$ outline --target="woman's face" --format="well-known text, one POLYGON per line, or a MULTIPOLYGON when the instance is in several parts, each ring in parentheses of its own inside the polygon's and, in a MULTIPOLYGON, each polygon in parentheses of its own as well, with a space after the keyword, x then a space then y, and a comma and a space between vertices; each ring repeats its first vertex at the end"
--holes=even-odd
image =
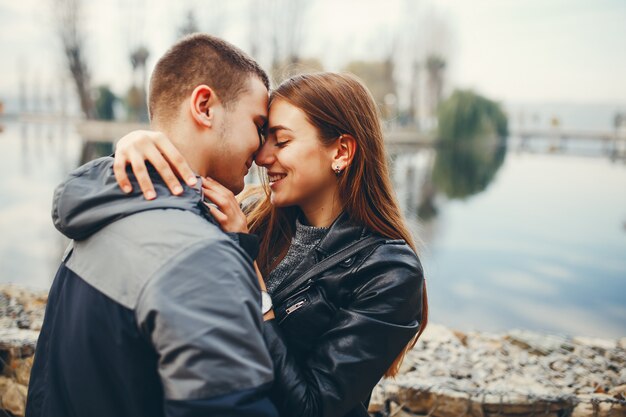
POLYGON ((256 164, 266 168, 269 176, 271 192, 271 202, 276 206, 281 207, 297 205, 305 211, 321 209, 328 204, 332 205, 337 188, 337 179, 332 169, 333 155, 336 151, 331 147, 325 147, 319 139, 319 132, 307 119, 303 111, 283 100, 278 99, 273 102, 269 110, 268 136, 266 141, 259 150, 255 160, 256 164))

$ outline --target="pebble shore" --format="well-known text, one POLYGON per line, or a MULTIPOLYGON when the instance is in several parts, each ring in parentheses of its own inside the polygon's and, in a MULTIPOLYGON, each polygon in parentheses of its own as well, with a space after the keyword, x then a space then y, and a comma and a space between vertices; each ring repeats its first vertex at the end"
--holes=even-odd
MULTIPOLYGON (((518 330, 502 334, 478 332, 463 333, 430 323, 423 336, 406 358, 397 378, 382 380, 375 389, 370 406, 370 414, 379 417, 387 416, 404 417, 415 416, 452 417, 466 416, 487 417, 495 416, 604 417, 626 417, 626 337, 615 340, 550 335, 518 330)), ((24 416, 27 389, 37 338, 42 324, 47 298, 47 292, 33 291, 13 285, 0 285, 0 414, 4 410, 15 416, 24 416)))

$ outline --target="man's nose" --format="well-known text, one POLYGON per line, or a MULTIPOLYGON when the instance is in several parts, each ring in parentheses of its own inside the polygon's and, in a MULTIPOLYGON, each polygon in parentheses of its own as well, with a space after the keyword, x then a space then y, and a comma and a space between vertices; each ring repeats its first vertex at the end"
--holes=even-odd
POLYGON ((255 163, 259 166, 267 166, 272 164, 274 160, 274 154, 271 146, 268 146, 267 142, 260 147, 255 156, 255 163))

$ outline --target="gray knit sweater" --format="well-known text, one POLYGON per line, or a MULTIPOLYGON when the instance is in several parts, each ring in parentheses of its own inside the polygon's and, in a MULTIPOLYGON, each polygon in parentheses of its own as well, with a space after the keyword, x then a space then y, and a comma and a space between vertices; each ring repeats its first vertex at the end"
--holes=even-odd
POLYGON ((318 244, 330 228, 315 227, 302 224, 299 220, 296 220, 296 233, 292 239, 291 244, 283 260, 270 272, 269 277, 266 282, 268 293, 272 294, 279 285, 302 260, 305 254, 312 250, 318 244))

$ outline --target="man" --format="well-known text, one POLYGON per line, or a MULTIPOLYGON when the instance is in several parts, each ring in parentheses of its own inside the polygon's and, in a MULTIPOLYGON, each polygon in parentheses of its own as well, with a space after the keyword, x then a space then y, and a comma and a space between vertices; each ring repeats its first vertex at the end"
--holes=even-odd
MULTIPOLYGON (((149 202, 143 199, 138 186, 130 197, 118 191, 113 172, 113 159, 106 157, 80 167, 56 190, 53 212, 56 228, 74 240, 73 248, 61 264, 51 288, 45 320, 38 343, 31 378, 26 413, 27 417, 62 416, 106 417, 163 416, 276 416, 276 410, 266 396, 273 379, 272 362, 263 340, 259 288, 250 257, 234 237, 223 233, 203 208, 200 185, 186 188, 179 197, 171 197, 156 175, 153 180, 162 198, 149 202), (97 204, 101 196, 107 196, 107 204, 97 204), (93 188, 94 177, 101 186, 93 188)), ((165 132, 198 175, 211 177, 238 194, 260 142, 259 132, 267 117, 268 77, 252 59, 230 44, 208 35, 195 34, 175 44, 157 63, 150 82, 149 109, 153 128, 165 132)))

